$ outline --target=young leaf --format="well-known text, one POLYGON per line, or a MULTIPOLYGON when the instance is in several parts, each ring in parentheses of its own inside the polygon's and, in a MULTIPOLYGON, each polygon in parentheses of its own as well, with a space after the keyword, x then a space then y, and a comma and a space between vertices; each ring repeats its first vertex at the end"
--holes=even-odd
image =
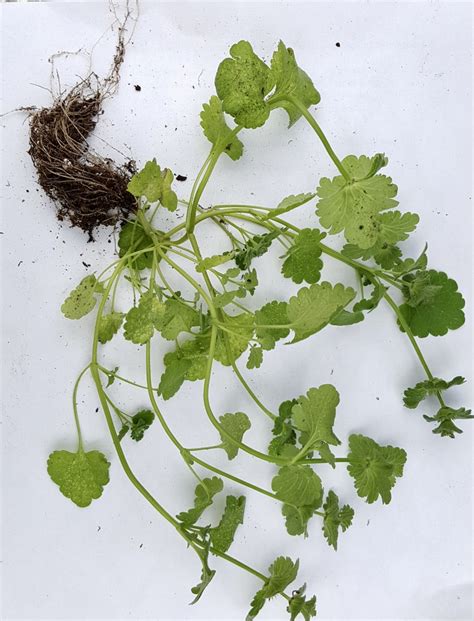
MULTIPOLYGON (((120 232, 118 240, 119 256, 121 258, 125 257, 127 253, 132 252, 146 251, 136 256, 130 258, 131 267, 137 270, 151 269, 153 261, 153 249, 154 245, 153 241, 145 232, 140 224, 137 221, 124 223, 120 232)), ((159 255, 156 260, 160 260, 159 255)))
POLYGON ((346 326, 355 324, 360 322, 364 320, 365 318, 364 314, 360 311, 356 312, 352 312, 342 309, 338 314, 334 316, 330 323, 336 326, 346 326))
POLYGON ((465 320, 463 309, 466 303, 458 289, 457 283, 444 273, 433 270, 427 271, 419 271, 404 277, 404 293, 406 302, 400 306, 400 310, 414 335, 423 338, 429 335, 438 336, 443 336, 450 330, 455 330, 462 326, 465 320))
POLYGON ((442 435, 440 437, 449 437, 454 438, 456 433, 462 433, 462 430, 453 423, 454 420, 470 419, 474 419, 474 415, 471 414, 471 411, 463 407, 458 409, 454 409, 447 406, 443 406, 438 411, 436 415, 432 417, 423 414, 424 419, 429 422, 434 422, 439 423, 437 427, 433 429, 433 433, 442 435))
POLYGON ((194 381, 204 379, 206 371, 210 341, 209 335, 199 334, 195 338, 190 339, 181 344, 177 350, 167 353, 164 358, 165 371, 161 378, 158 392, 165 400, 171 398, 179 389, 185 380, 194 381))
POLYGON ((216 573, 215 570, 211 570, 208 563, 210 544, 209 529, 202 529, 204 536, 204 549, 200 556, 202 566, 200 582, 190 589, 195 597, 189 604, 193 605, 198 602, 207 587, 216 573))
POLYGON ((339 506, 339 500, 337 495, 332 490, 328 492, 325 503, 323 505, 324 514, 323 523, 323 532, 328 544, 337 550, 337 546, 339 530, 340 527, 344 533, 351 524, 354 514, 354 510, 348 505, 344 505, 341 509, 339 506))
MULTIPOLYGON (((330 180, 326 178, 321 179, 317 192, 320 199, 317 206, 317 213, 323 227, 328 229, 332 235, 343 231, 348 242, 356 245, 363 249, 371 248, 378 242, 385 241, 380 212, 395 207, 398 203, 394 198, 397 193, 397 186, 393 184, 391 178, 384 175, 368 176, 373 167, 374 158, 364 156, 358 157, 352 155, 345 157, 342 163, 352 178, 351 182, 347 182, 343 176, 339 175, 330 180)), ((406 220, 404 228, 412 230, 416 225, 417 217, 406 220)), ((395 222, 385 221, 386 232, 393 239, 394 235, 390 226, 395 222)))
POLYGON ((200 325, 200 315, 195 309, 179 299, 166 299, 164 313, 160 313, 155 323, 156 327, 161 333, 163 337, 169 340, 175 340, 181 332, 191 332, 191 328, 200 325))
POLYGON ((334 434, 332 428, 335 420, 336 408, 339 403, 339 394, 335 388, 328 383, 317 388, 310 388, 306 395, 299 397, 297 404, 292 408, 292 418, 294 427, 301 431, 301 444, 309 450, 315 446, 319 442, 325 442, 326 444, 339 445, 340 441, 334 434))
POLYGON ((170 399, 179 389, 187 377, 186 376, 191 366, 191 361, 185 358, 177 358, 174 352, 165 355, 165 370, 161 377, 158 389, 158 394, 163 397, 164 401, 170 399))
POLYGON ((138 198, 143 197, 147 199, 150 203, 160 201, 163 206, 170 211, 174 211, 177 206, 177 198, 175 193, 171 189, 171 184, 174 178, 172 172, 168 169, 161 170, 155 159, 146 163, 144 168, 133 176, 128 184, 127 189, 131 194, 138 198))
POLYGON ((225 119, 222 107, 222 103, 217 96, 212 96, 208 104, 203 104, 203 109, 200 115, 201 119, 201 126, 207 139, 215 146, 217 150, 225 153, 233 160, 238 160, 241 156, 243 152, 243 143, 234 135, 232 130, 228 126, 225 119))
POLYGON ((131 426, 130 428, 131 438, 136 441, 140 441, 143 437, 146 430, 150 427, 153 422, 155 417, 154 413, 150 410, 142 410, 135 414, 132 418, 131 426))
POLYGON ((248 313, 242 313, 235 316, 224 315, 224 321, 227 329, 231 330, 230 333, 223 330, 219 330, 216 343, 214 358, 226 366, 229 366, 238 359, 247 348, 253 334, 254 316, 248 313))
POLYGON ((285 518, 285 525, 289 535, 294 536, 302 535, 307 536, 307 524, 320 504, 305 505, 298 507, 288 504, 283 504, 282 509, 282 513, 285 518))
POLYGON ((290 446, 294 446, 296 443, 296 434, 291 423, 292 410, 293 406, 297 404, 297 400, 293 399, 280 403, 278 415, 274 422, 274 426, 272 430, 274 437, 269 444, 268 451, 270 455, 280 456, 285 447, 290 446))
POLYGON ((279 203, 277 207, 261 218, 263 220, 267 220, 274 217, 279 216, 288 212, 306 203, 317 195, 314 193, 302 193, 297 195, 290 195, 286 197, 279 203))
POLYGON ((117 333, 121 326, 123 321, 124 315, 123 313, 116 312, 112 312, 101 316, 99 323, 98 335, 98 339, 100 343, 104 344, 112 339, 115 334, 117 333))
POLYGON ((195 492, 194 507, 177 515, 177 519, 182 522, 185 527, 193 525, 201 516, 205 509, 212 505, 214 496, 223 489, 223 483, 221 479, 217 477, 203 479, 195 488, 195 492))
POLYGON ((250 267, 252 260, 265 254, 270 247, 273 240, 279 235, 279 231, 275 231, 259 235, 255 235, 247 241, 241 250, 235 254, 234 258, 237 265, 241 270, 246 270, 250 267))
POLYGON ((316 616, 316 595, 307 600, 305 599, 306 584, 298 589, 293 591, 287 609, 290 614, 290 621, 295 621, 300 613, 305 621, 310 621, 310 619, 316 616))
POLYGON ((86 315, 94 309, 96 302, 94 294, 100 292, 101 286, 94 275, 89 275, 82 279, 80 283, 73 289, 62 305, 61 310, 65 317, 69 319, 79 319, 86 315))
POLYGON ((395 484, 397 477, 403 476, 403 468, 406 461, 406 452, 402 449, 390 446, 380 446, 373 440, 362 435, 351 435, 349 439, 350 452, 348 456, 349 464, 346 468, 354 481, 357 492, 360 497, 365 498, 367 503, 373 503, 380 497, 383 504, 388 504, 391 499, 391 490, 395 484))
POLYGON ((266 600, 271 598, 278 594, 283 593, 287 586, 293 582, 296 578, 299 566, 299 561, 293 562, 290 558, 279 556, 268 569, 270 575, 264 585, 255 595, 251 603, 251 609, 246 617, 246 621, 253 621, 264 605, 266 600))
POLYGON ((263 348, 256 346, 252 346, 250 350, 248 359, 246 365, 249 370, 260 367, 263 361, 263 348))
POLYGON ((289 324, 287 312, 288 303, 284 302, 273 301, 264 305, 262 308, 255 312, 256 332, 256 336, 259 340, 263 349, 270 350, 274 348, 277 341, 288 336, 289 332, 289 328, 285 327, 272 327, 275 326, 285 326, 289 324))
POLYGON ((137 306, 130 309, 126 315, 124 329, 124 335, 126 339, 136 344, 145 344, 153 335, 155 328, 161 327, 165 311, 165 306, 152 292, 148 292, 142 295, 137 306))
POLYGON ((294 330, 294 337, 292 343, 302 340, 316 333, 328 324, 355 296, 355 291, 349 287, 345 288, 340 282, 333 287, 328 281, 312 285, 308 288, 301 288, 295 297, 290 298, 287 308, 287 313, 290 327, 294 330))
POLYGON ((285 503, 298 507, 310 505, 316 508, 321 505, 323 492, 321 480, 311 467, 307 465, 291 465, 282 467, 272 481, 272 488, 279 500, 285 503))
MULTIPOLYGON (((242 412, 238 412, 234 413, 228 413, 220 417, 219 420, 224 430, 237 442, 241 443, 244 433, 251 428, 250 420, 246 414, 242 412)), ((237 456, 239 448, 228 436, 221 433, 221 436, 223 447, 230 461, 237 456)))
POLYGON ((47 465, 48 473, 53 481, 58 485, 62 494, 71 500, 79 507, 85 507, 91 504, 92 500, 102 496, 103 488, 109 481, 109 463, 103 454, 97 450, 85 452, 80 448, 76 454, 65 450, 55 451, 50 454, 47 465))
POLYGON ((221 552, 227 552, 233 542, 237 528, 243 522, 245 507, 245 496, 236 497, 229 495, 226 499, 226 504, 225 509, 218 526, 210 529, 210 538, 213 548, 221 552))
POLYGON ((419 382, 413 387, 407 388, 404 392, 404 404, 407 408, 414 409, 425 399, 429 396, 446 390, 453 386, 464 384, 465 380, 462 376, 455 376, 452 380, 448 381, 438 378, 433 378, 419 382))
POLYGON ((282 101, 278 101, 278 106, 284 108, 289 115, 289 128, 301 117, 302 113, 292 102, 285 99, 287 97, 295 97, 306 109, 320 102, 320 94, 315 88, 309 76, 301 69, 297 65, 294 52, 291 48, 287 48, 281 40, 277 49, 274 53, 271 62, 271 69, 276 86, 272 98, 282 98, 282 101))
POLYGON ((200 262, 196 264, 196 271, 200 273, 204 272, 204 271, 221 265, 228 262, 233 258, 234 254, 233 252, 225 252, 219 255, 213 255, 209 257, 203 258, 200 262))
POLYGON ((291 278, 295 283, 300 284, 304 281, 309 284, 313 284, 319 281, 323 264, 320 258, 322 252, 319 243, 326 235, 317 229, 311 229, 307 228, 301 230, 295 239, 293 244, 286 254, 286 258, 282 267, 282 273, 287 278, 291 278))
POLYGON ((274 85, 273 76, 269 68, 254 52, 251 45, 246 41, 240 41, 230 47, 230 57, 222 61, 218 68, 215 80, 216 93, 222 102, 222 109, 233 117, 237 124, 247 128, 256 128, 264 124, 271 112, 265 98, 274 85))

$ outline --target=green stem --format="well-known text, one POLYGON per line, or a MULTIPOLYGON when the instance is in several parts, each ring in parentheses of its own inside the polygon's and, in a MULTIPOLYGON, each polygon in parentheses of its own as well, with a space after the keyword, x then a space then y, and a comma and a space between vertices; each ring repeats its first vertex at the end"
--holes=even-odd
POLYGON ((78 437, 78 452, 83 452, 83 440, 80 423, 78 412, 77 396, 79 385, 82 379, 85 374, 90 368, 90 363, 82 370, 75 382, 72 395, 72 401, 74 418, 78 437))
POLYGON ((329 156, 339 171, 348 182, 351 182, 351 177, 333 150, 321 128, 313 116, 303 104, 296 98, 292 96, 288 96, 288 101, 294 105, 301 113, 302 115, 315 132, 321 141, 329 156))
MULTIPOLYGON (((434 377, 412 332, 410 327, 398 306, 391 296, 386 292, 382 295, 394 312, 401 326, 407 335, 414 350, 429 380, 433 380, 434 377)), ((435 394, 442 408, 446 405, 439 391, 435 394)))
POLYGON ((235 362, 236 361, 232 361, 232 367, 237 377, 246 391, 259 408, 270 418, 275 421, 278 417, 274 414, 260 401, 242 375, 235 362))
MULTIPOLYGON (((269 497, 280 502, 281 502, 276 496, 276 495, 247 481, 237 477, 227 472, 223 471, 216 467, 198 458, 193 454, 192 457, 193 462, 198 464, 210 471, 243 486, 253 490, 269 497)), ((192 453, 193 449, 186 449, 192 453)))
POLYGON ((190 545, 194 546, 187 536, 183 532, 180 524, 151 494, 136 477, 129 465, 122 448, 116 431, 108 404, 101 381, 99 373, 98 352, 98 342, 99 326, 103 311, 114 280, 119 276, 123 268, 125 261, 120 261, 108 283, 99 305, 95 326, 90 367, 92 376, 96 386, 101 404, 114 447, 122 467, 126 475, 132 484, 154 508, 157 512, 173 526, 187 542, 190 545))

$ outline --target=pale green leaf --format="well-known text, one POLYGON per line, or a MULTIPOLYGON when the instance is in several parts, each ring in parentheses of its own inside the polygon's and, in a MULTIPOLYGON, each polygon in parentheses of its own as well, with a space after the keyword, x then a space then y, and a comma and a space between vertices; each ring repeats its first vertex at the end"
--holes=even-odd
POLYGON ((76 454, 63 450, 51 453, 48 460, 48 473, 53 481, 58 485, 61 493, 80 507, 85 507, 91 504, 92 500, 102 496, 103 488, 109 481, 109 463, 103 454, 97 450, 86 452, 80 449, 76 454))
POLYGON ((222 427, 226 433, 225 434, 221 432, 221 436, 223 447, 230 461, 237 456, 239 447, 233 440, 241 444, 245 432, 250 429, 251 425, 249 418, 244 412, 237 412, 235 413, 228 413, 218 418, 222 427))
POLYGON ((222 151, 228 155, 231 159, 236 160, 241 157, 243 150, 243 144, 234 134, 227 124, 224 115, 222 107, 222 103, 218 97, 212 96, 208 104, 203 104, 203 109, 200 115, 201 119, 201 126, 207 139, 215 146, 217 150, 222 151))
POLYGON ((334 287, 327 281, 320 284, 314 284, 307 288, 300 289, 295 297, 290 298, 287 308, 287 313, 290 327, 294 330, 294 343, 310 336, 325 327, 355 296, 355 291, 349 287, 345 288, 342 284, 338 283, 334 287))
POLYGON ((61 310, 66 318, 76 320, 81 318, 93 310, 96 304, 96 299, 93 294, 100 292, 100 284, 94 275, 89 275, 82 279, 80 283, 73 289, 62 305, 61 310))

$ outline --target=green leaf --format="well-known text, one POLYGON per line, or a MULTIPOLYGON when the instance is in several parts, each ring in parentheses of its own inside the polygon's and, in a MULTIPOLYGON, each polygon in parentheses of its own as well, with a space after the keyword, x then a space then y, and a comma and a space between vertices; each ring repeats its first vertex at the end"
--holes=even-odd
POLYGON ((268 570, 270 575, 267 579, 264 585, 255 595, 251 603, 251 609, 246 617, 246 621, 253 621, 264 605, 266 601, 276 595, 284 592, 288 585, 292 583, 296 578, 299 566, 299 561, 294 562, 288 557, 279 556, 270 566, 268 570))
MULTIPOLYGON (((277 49, 273 55, 271 63, 271 68, 276 86, 272 99, 280 97, 284 98, 289 97, 294 97, 306 108, 319 103, 320 99, 320 94, 315 88, 309 76, 301 69, 297 65, 294 52, 291 48, 287 48, 281 40, 277 49)), ((301 117, 302 113, 292 102, 284 100, 278 103, 279 107, 284 108, 288 114, 290 127, 301 117)))
POLYGON ((249 355, 246 366, 249 370, 260 367, 263 361, 263 348, 256 346, 252 346, 250 350, 249 355))
POLYGON ((396 227, 401 227, 403 235, 412 225, 414 220, 409 218, 403 221, 403 225, 395 218, 391 220, 381 216, 380 212, 395 207, 398 203, 394 198, 397 193, 397 186, 393 184, 391 178, 384 175, 369 176, 374 166, 374 159, 364 156, 358 157, 351 155, 344 158, 342 164, 351 177, 350 183, 341 175, 335 177, 331 180, 327 178, 321 179, 317 192, 319 199, 317 207, 317 213, 323 227, 328 229, 332 235, 343 231, 348 242, 356 245, 363 249, 371 248, 378 242, 386 241, 384 235, 389 235, 391 240, 394 236, 396 227))
POLYGON ((181 344, 177 350, 167 353, 164 358, 165 371, 161 378, 158 392, 165 400, 171 398, 179 389, 185 380, 194 381, 204 379, 206 371, 210 341, 209 335, 199 334, 194 339, 190 339, 181 344))
POLYGON ((398 242, 406 240, 410 233, 414 231, 419 221, 419 217, 417 214, 406 212, 402 214, 400 211, 392 211, 381 214, 379 218, 379 226, 380 224, 379 236, 384 244, 395 244, 398 242))
POLYGON ((112 312, 101 316, 99 323, 98 334, 98 339, 100 343, 104 344, 112 339, 115 334, 117 333, 121 326, 123 321, 124 315, 123 313, 116 312, 112 312))
POLYGON ((456 433, 460 434, 463 431, 453 423, 454 420, 473 419, 474 415, 471 414, 471 411, 463 407, 458 409, 454 409, 447 406, 443 406, 438 411, 436 415, 432 417, 423 414, 424 419, 429 422, 435 422, 439 424, 433 431, 433 433, 442 435, 440 437, 449 437, 454 438, 456 433))
POLYGON ((307 228, 301 230, 296 237, 291 247, 288 251, 282 267, 282 273, 287 278, 291 278, 295 283, 300 284, 304 281, 309 284, 313 284, 319 281, 323 264, 320 258, 322 252, 319 244, 326 234, 321 232, 317 229, 311 229, 307 228))
POLYGON ((212 546, 220 552, 227 552, 234 540, 235 533, 239 525, 243 523, 245 507, 245 496, 236 497, 229 495, 226 499, 226 504, 225 509, 218 526, 210 529, 210 537, 212 546))
POLYGON ((331 325, 340 326, 346 326, 355 324, 360 322, 364 320, 365 316, 362 312, 353 312, 347 311, 343 309, 330 321, 331 325))
POLYGON ((216 343, 214 358, 226 366, 229 366, 238 359, 247 348, 253 333, 254 315, 247 313, 242 313, 235 316, 224 315, 223 319, 227 329, 231 330, 232 334, 223 330, 219 330, 216 343))
POLYGON ((286 197, 280 202, 276 208, 272 210, 262 217, 262 220, 267 220, 286 213, 306 203, 317 195, 314 193, 302 193, 297 195, 290 195, 286 197))
POLYGON ((94 275, 89 275, 82 279, 80 283, 74 288, 61 306, 61 310, 65 317, 69 319, 79 319, 86 315, 94 309, 96 302, 95 293, 100 293, 101 286, 94 275))
POLYGON ((465 320, 463 309, 466 303, 458 289, 457 283, 451 279, 443 272, 438 272, 434 270, 427 271, 419 271, 404 277, 404 293, 406 302, 400 306, 400 310, 414 335, 423 338, 429 335, 438 336, 443 336, 450 330, 455 330, 462 326, 465 320))
POLYGON ((167 299, 165 303, 165 310, 159 317, 156 323, 157 328, 163 337, 169 340, 175 340, 181 332, 191 332, 191 328, 200 325, 200 315, 195 309, 179 299, 167 299))
POLYGON ((374 310, 382 299, 386 290, 387 289, 377 281, 371 283, 373 287, 370 298, 364 298, 355 303, 353 307, 353 310, 355 313, 363 311, 368 311, 370 312, 374 310))
POLYGON ((238 412, 234 413, 228 413, 218 418, 222 427, 228 435, 220 434, 221 436, 223 447, 230 461, 237 456, 239 448, 238 445, 233 442, 231 438, 233 438, 236 442, 241 443, 245 432, 250 429, 251 425, 249 418, 244 412, 238 412))
POLYGON ((299 507, 287 504, 283 504, 282 509, 282 513, 285 518, 285 525, 289 535, 294 536, 302 535, 307 536, 307 525, 309 521, 314 514, 314 511, 320 506, 320 502, 318 506, 310 505, 306 505, 299 507))
POLYGON ((201 516, 205 509, 212 505, 214 496, 223 489, 223 483, 221 479, 217 477, 203 479, 195 488, 195 492, 194 507, 177 515, 177 519, 182 522, 185 527, 192 526, 201 516))
POLYGON ((334 424, 336 412, 336 408, 339 403, 339 394, 333 385, 325 384, 317 388, 313 388, 309 389, 306 395, 299 397, 298 402, 292 409, 292 416, 293 424, 298 430, 302 432, 301 439, 301 444, 309 450, 317 445, 318 441, 333 445, 339 445, 340 441, 334 434, 332 429, 334 424))
POLYGON ((349 287, 345 288, 340 282, 333 287, 328 281, 312 285, 308 288, 301 288, 295 297, 290 298, 287 308, 287 313, 290 327, 294 330, 294 337, 292 343, 302 340, 316 333, 328 324, 355 296, 355 291, 349 287))
POLYGON ((310 599, 306 600, 305 596, 306 584, 298 589, 293 591, 287 610, 290 614, 290 621, 295 621, 299 614, 301 614, 305 621, 310 621, 310 619, 316 616, 316 597, 314 596, 310 599))
POLYGON ((452 380, 448 381, 438 378, 433 378, 419 382, 413 387, 407 388, 404 392, 404 404, 407 408, 414 409, 426 398, 431 395, 442 392, 453 386, 464 384, 465 380, 462 376, 455 376, 452 380))
POLYGON ((210 544, 209 529, 203 529, 204 533, 204 550, 199 554, 201 561, 202 567, 200 581, 198 584, 191 588, 191 591, 195 596, 190 604, 193 605, 198 602, 207 587, 210 583, 216 572, 210 569, 208 562, 210 544))
POLYGON ((143 437, 146 430, 150 427, 153 422, 155 418, 154 412, 150 410, 141 410, 132 417, 132 421, 130 430, 131 438, 136 441, 140 441, 143 437))
POLYGON ((285 591, 285 590, 296 578, 299 566, 299 561, 294 562, 288 557, 279 556, 270 566, 268 570, 270 575, 269 579, 264 587, 266 598, 270 598, 285 591))
POLYGON ((351 435, 349 439, 350 452, 348 456, 349 464, 347 468, 349 473, 354 480, 357 493, 369 503, 373 503, 380 497, 383 504, 388 504, 391 499, 391 490, 395 484, 397 477, 403 476, 403 467, 406 461, 406 452, 402 449, 390 446, 380 446, 373 440, 362 435, 351 435))
POLYGON ((405 275, 414 271, 421 270, 425 270, 427 266, 427 246, 426 244, 419 257, 415 260, 411 258, 408 258, 393 266, 391 271, 399 276, 405 275))
POLYGON ((218 255, 213 255, 209 257, 204 258, 196 264, 196 271, 200 273, 204 272, 204 271, 221 265, 231 260, 234 256, 234 252, 225 252, 218 255))
MULTIPOLYGON (((136 221, 124 223, 120 232, 118 240, 119 256, 121 258, 125 257, 128 253, 143 251, 143 253, 135 257, 130 257, 130 264, 132 268, 139 271, 147 268, 150 269, 153 263, 153 251, 154 245, 153 241, 145 232, 140 224, 136 221)), ((159 262, 160 258, 158 255, 157 259, 159 262)))
POLYGON ((256 128, 264 124, 270 114, 270 109, 264 97, 269 93, 273 86, 273 75, 269 68, 254 52, 251 45, 246 41, 240 41, 230 47, 230 58, 223 59, 218 68, 215 80, 216 92, 222 103, 222 109, 233 117, 237 124, 247 128, 256 128))
POLYGON ((144 344, 150 340, 154 333, 155 328, 159 328, 162 324, 162 322, 165 312, 165 306, 152 292, 148 292, 142 295, 137 306, 130 309, 126 315, 124 329, 124 335, 126 339, 136 344, 144 344))
POLYGON ((278 416, 275 420, 272 432, 274 436, 269 445, 268 450, 269 454, 275 456, 280 456, 285 447, 290 446, 294 446, 296 443, 296 434, 291 423, 292 410, 293 406, 297 404, 297 399, 282 402, 279 407, 278 416))
POLYGON ((91 504, 92 500, 102 496, 103 488, 109 481, 109 463, 103 454, 97 450, 86 452, 81 449, 75 454, 64 450, 56 451, 50 454, 47 466, 49 476, 59 487, 62 494, 71 500, 79 507, 85 507, 91 504))
POLYGON ((321 505, 322 499, 322 485, 321 480, 311 467, 307 465, 291 465, 282 467, 272 481, 272 488, 279 500, 297 507, 301 507, 306 505, 310 505, 316 508, 321 505))
POLYGON ((161 377, 158 389, 158 394, 163 397, 164 400, 168 400, 178 391, 182 384, 187 379, 186 375, 191 366, 191 361, 185 358, 178 358, 174 355, 175 351, 166 355, 165 360, 166 365, 165 370, 161 377), (169 357, 173 355, 173 359, 169 357), (166 363, 167 357, 168 355, 168 360, 166 363))
POLYGON ((323 533, 329 545, 337 550, 338 537, 339 533, 339 528, 341 528, 343 533, 351 525, 354 514, 353 509, 348 505, 344 505, 341 509, 339 506, 339 500, 337 495, 332 490, 327 493, 326 501, 323 506, 324 511, 323 526, 323 533))
POLYGON ((222 103, 218 97, 212 96, 208 104, 203 104, 203 109, 200 115, 201 119, 201 126, 207 139, 215 146, 217 150, 225 153, 233 160, 238 160, 241 156, 243 152, 243 144, 234 134, 227 124, 224 115, 222 107, 222 103))
POLYGON ((256 332, 256 336, 259 340, 263 349, 270 350, 274 348, 277 341, 288 336, 289 332, 289 328, 285 327, 272 327, 275 326, 287 326, 289 323, 287 312, 288 303, 284 302, 273 301, 266 304, 260 309, 255 312, 256 332))
POLYGON ((160 201, 163 206, 170 211, 174 211, 177 206, 177 196, 171 189, 171 184, 174 178, 172 171, 166 168, 162 170, 154 158, 153 160, 146 163, 144 168, 133 176, 128 184, 127 189, 131 194, 138 198, 143 197, 147 199, 150 203, 160 201))
POLYGON ((260 235, 256 235, 247 240, 242 249, 237 252, 234 257, 237 265, 241 270, 246 270, 250 267, 252 260, 265 254, 270 247, 272 242, 281 233, 278 231, 274 231, 272 232, 260 235))

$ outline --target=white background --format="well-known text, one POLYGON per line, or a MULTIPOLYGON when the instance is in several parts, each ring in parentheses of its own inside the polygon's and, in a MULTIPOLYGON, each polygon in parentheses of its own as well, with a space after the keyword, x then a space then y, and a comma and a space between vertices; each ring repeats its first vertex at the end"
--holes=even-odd
MULTIPOLYGON (((391 160, 387 171, 398 185, 401 208, 421 214, 419 229, 403 247, 409 257, 417 254, 428 239, 430 265, 456 278, 467 300, 467 325, 443 339, 427 338, 420 342, 435 373, 447 378, 461 373, 471 380, 471 256, 471 3, 164 3, 143 3, 133 43, 128 49, 118 94, 106 104, 96 135, 142 164, 151 157, 190 179, 177 188, 184 197, 209 148, 197 122, 200 106, 213 92, 213 76, 229 45, 245 37, 268 60, 280 37, 295 49, 299 64, 311 75, 323 98, 316 115, 339 156, 385 151, 391 160)), ((45 463, 50 450, 75 447, 70 395, 75 376, 88 360, 92 318, 68 323, 58 309, 67 292, 86 272, 82 260, 99 272, 113 257, 113 245, 103 233, 95 244, 86 244, 86 235, 56 221, 53 207, 38 187, 28 151, 28 125, 22 113, 2 117, 3 377, 3 619, 243 619, 258 581, 217 559, 211 560, 218 573, 197 607, 189 608, 190 587, 197 582, 200 567, 193 555, 135 491, 121 472, 90 384, 82 385, 80 404, 87 447, 103 450, 112 462, 110 485, 88 509, 79 509, 63 497, 47 477, 45 463)), ((418 362, 387 308, 380 307, 363 323, 347 328, 329 328, 308 341, 270 353, 261 369, 252 374, 251 383, 271 407, 323 383, 333 382, 342 395, 335 430, 345 452, 347 435, 355 431, 407 449, 406 475, 396 484, 391 505, 367 505, 357 497, 345 469, 319 468, 323 481, 356 509, 354 523, 335 552, 325 544, 317 518, 312 521, 308 540, 288 537, 276 503, 248 493, 246 523, 239 531, 231 553, 263 571, 279 553, 301 559, 300 577, 317 596, 320 619, 472 619, 472 435, 467 421, 464 434, 454 440, 433 435, 421 411, 407 411, 401 404, 402 389, 423 378, 418 362)), ((111 23, 106 3, 3 5, 3 109, 50 104, 49 83, 48 55, 61 50, 90 49, 111 23)), ((313 133, 301 121, 288 132, 284 113, 276 112, 262 130, 244 132, 245 154, 240 162, 221 161, 203 200, 274 205, 287 194, 313 190, 319 178, 336 172, 313 133)), ((185 509, 193 497, 194 480, 156 424, 140 444, 126 443, 131 463, 142 480, 172 513, 185 509)), ((201 384, 187 384, 163 409, 174 431, 187 446, 217 439, 200 405, 201 384)), ((246 410, 253 421, 252 445, 265 447, 269 428, 228 373, 215 368, 213 402, 217 412, 246 410)), ((209 455, 209 460, 269 488, 273 468, 244 457, 228 465, 223 455, 209 455)), ((105 361, 138 379, 141 373, 139 348, 119 344, 106 350, 105 361)), ((96 48, 93 67, 103 73, 109 61, 114 39, 107 35, 96 48)), ((118 385, 113 387, 120 403, 133 409, 146 406, 146 398, 118 385)), ((278 272, 267 265, 270 283, 263 293, 285 299, 296 289, 270 276, 278 272)), ((71 59, 59 66, 63 82, 87 69, 87 62, 71 59)), ((261 619, 287 619, 282 600, 267 604, 261 619)), ((453 390, 452 405, 471 407, 469 384, 453 390)), ((351 272, 328 261, 324 278, 352 280, 351 272)), ((300 209, 294 221, 315 226, 311 204, 300 209)), ((93 145, 102 153, 121 158, 97 137, 93 145)), ((206 233, 203 244, 208 255, 215 239, 206 233)), ((157 377, 161 371, 161 354, 155 354, 157 377)), ((231 484, 227 492, 243 492, 231 484)))

